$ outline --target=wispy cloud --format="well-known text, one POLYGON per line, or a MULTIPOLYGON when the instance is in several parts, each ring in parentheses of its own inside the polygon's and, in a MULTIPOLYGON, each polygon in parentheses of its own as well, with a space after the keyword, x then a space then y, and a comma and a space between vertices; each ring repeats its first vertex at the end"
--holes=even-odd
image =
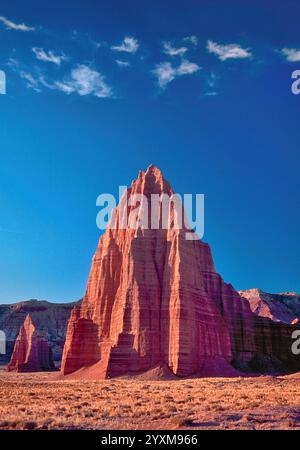
POLYGON ((280 51, 283 56, 285 56, 287 61, 292 62, 299 62, 300 60, 300 47, 299 49, 293 48, 284 48, 280 51))
POLYGON ((139 47, 139 43, 138 42, 134 37, 126 36, 120 45, 112 46, 111 47, 112 50, 122 52, 132 53, 136 53, 139 47))
POLYGON ((154 75, 157 77, 159 86, 163 88, 169 83, 176 78, 176 69, 172 66, 170 62, 163 62, 156 65, 154 70, 153 71, 154 75))
POLYGON ((118 59, 114 61, 116 62, 118 66, 123 67, 129 67, 132 65, 129 62, 120 60, 119 61, 118 59))
POLYGON ((192 36, 187 36, 182 39, 186 42, 192 43, 195 46, 197 46, 198 42, 198 37, 195 35, 190 35, 192 36))
POLYGON ((192 63, 184 59, 179 66, 175 67, 169 62, 163 62, 156 65, 154 71, 153 69, 153 74, 157 77, 158 85, 163 88, 177 77, 197 72, 200 68, 196 63, 192 63))
POLYGON ((211 72, 209 77, 207 81, 208 86, 211 88, 215 86, 216 81, 217 77, 215 73, 213 72, 211 72))
POLYGON ((184 54, 188 49, 185 47, 176 48, 172 46, 173 45, 169 42, 164 42, 163 45, 163 49, 164 53, 170 56, 183 56, 184 54))
POLYGON ((4 228, 0 227, 0 232, 6 233, 17 234, 28 234, 23 231, 16 230, 4 228))
POLYGON ((81 96, 92 95, 101 98, 112 97, 112 90, 110 86, 106 83, 104 77, 98 72, 83 64, 82 64, 73 69, 69 78, 62 81, 57 81, 53 84, 55 88, 62 91, 67 94, 76 93, 81 96))
POLYGON ((0 22, 4 24, 5 25, 7 29, 9 29, 26 32, 30 31, 34 31, 35 28, 33 27, 28 26, 23 23, 22 24, 18 24, 10 20, 3 16, 0 16, 0 22))
POLYGON ((239 44, 229 44, 225 45, 219 44, 213 41, 209 40, 207 43, 207 48, 208 52, 217 55, 220 60, 224 61, 228 59, 242 59, 251 57, 252 55, 249 49, 242 48, 239 44))
POLYGON ((205 92, 204 96, 213 97, 218 95, 219 94, 215 91, 208 91, 206 92, 205 92))
POLYGON ((195 63, 193 63, 186 60, 183 60, 179 67, 178 67, 176 71, 177 75, 181 75, 192 74, 198 71, 201 68, 195 63))
POLYGON ((43 48, 33 47, 32 50, 35 55, 37 59, 45 62, 49 62, 53 63, 57 65, 60 65, 62 61, 65 61, 69 59, 64 55, 59 55, 55 54, 51 51, 46 52, 43 48))
POLYGON ((14 70, 18 68, 20 66, 20 62, 16 58, 10 57, 7 63, 7 64, 10 68, 14 70))
POLYGON ((21 71, 20 73, 20 77, 26 81, 26 87, 27 87, 34 90, 36 92, 41 92, 40 85, 40 81, 39 79, 34 77, 31 73, 25 71, 21 71))
POLYGON ((53 90, 58 90, 68 94, 76 93, 81 96, 92 95, 99 98, 103 98, 112 97, 113 93, 111 88, 105 81, 103 75, 87 66, 83 64, 80 64, 71 71, 70 75, 62 80, 51 81, 47 81, 43 73, 36 76, 27 71, 21 71, 20 75, 26 82, 26 86, 38 93, 40 93, 43 87, 53 90))
POLYGON ((218 95, 218 93, 216 87, 218 83, 219 78, 217 74, 214 72, 210 72, 210 73, 207 79, 206 80, 206 91, 204 94, 204 96, 214 96, 218 95))

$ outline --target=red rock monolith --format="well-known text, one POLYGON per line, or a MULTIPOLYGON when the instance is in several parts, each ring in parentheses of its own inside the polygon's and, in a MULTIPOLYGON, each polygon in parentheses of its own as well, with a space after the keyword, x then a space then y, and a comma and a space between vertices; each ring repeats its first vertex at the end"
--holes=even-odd
MULTIPOLYGON (((97 377, 113 377, 127 373, 136 374, 152 369, 157 366, 166 367, 174 374, 180 376, 218 374, 236 373, 230 364, 238 366, 249 363, 255 352, 254 331, 251 312, 248 301, 244 299, 216 273, 209 246, 200 240, 186 240, 185 229, 175 229, 174 224, 174 208, 171 202, 170 215, 170 226, 166 229, 121 229, 120 224, 124 214, 129 215, 134 208, 121 201, 116 211, 116 229, 109 228, 101 238, 93 260, 85 296, 81 305, 75 307, 70 317, 62 362, 62 374, 69 374, 79 370, 83 378, 87 369, 97 377)), ((126 195, 144 194, 150 203, 151 194, 173 194, 173 190, 157 167, 151 166, 145 172, 141 171, 128 190, 126 195)), ((139 214, 143 207, 142 202, 139 207, 139 214)), ((161 222, 161 209, 158 213, 161 222)))

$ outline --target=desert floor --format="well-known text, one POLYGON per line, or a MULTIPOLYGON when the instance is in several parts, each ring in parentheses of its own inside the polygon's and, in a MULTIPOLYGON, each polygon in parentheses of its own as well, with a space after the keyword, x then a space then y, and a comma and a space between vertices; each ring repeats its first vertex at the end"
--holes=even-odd
POLYGON ((254 378, 214 378, 162 381, 129 380, 119 379, 100 381, 57 380, 57 373, 41 373, 23 374, 9 373, 0 369, 0 429, 179 429, 300 429, 300 401, 299 390, 300 374, 287 376, 262 376, 254 378))

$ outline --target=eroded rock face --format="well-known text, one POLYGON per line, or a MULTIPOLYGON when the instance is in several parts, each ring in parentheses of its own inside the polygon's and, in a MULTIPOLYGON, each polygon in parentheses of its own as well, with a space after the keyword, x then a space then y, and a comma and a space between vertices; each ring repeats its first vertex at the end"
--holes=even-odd
POLYGON ((54 367, 51 350, 47 341, 41 334, 39 334, 29 314, 27 316, 21 328, 15 343, 14 350, 7 368, 9 371, 26 372, 30 372, 52 370, 54 367))
MULTIPOLYGON (((81 305, 73 310, 69 322, 62 363, 62 373, 67 374, 96 364, 98 376, 116 376, 126 373, 139 373, 159 365, 168 367, 177 376, 188 376, 196 373, 208 375, 211 367, 213 374, 228 374, 232 363, 247 363, 255 352, 253 317, 248 301, 244 299, 216 273, 209 246, 199 240, 185 240, 185 230, 174 229, 174 208, 171 209, 169 229, 144 230, 120 229, 121 218, 132 211, 134 207, 126 207, 122 201, 116 211, 116 229, 108 229, 101 238, 93 260, 85 296, 81 305)), ((146 172, 141 172, 129 189, 127 195, 143 194, 150 200, 150 194, 174 193, 157 168, 150 166, 146 172)))

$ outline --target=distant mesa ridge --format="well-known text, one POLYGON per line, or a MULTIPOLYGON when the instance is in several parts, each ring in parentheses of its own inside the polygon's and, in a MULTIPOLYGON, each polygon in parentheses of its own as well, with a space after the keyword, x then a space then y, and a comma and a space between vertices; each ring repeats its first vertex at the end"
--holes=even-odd
POLYGON ((71 311, 77 302, 69 303, 53 303, 42 300, 30 300, 18 302, 13 304, 4 304, 0 305, 0 330, 4 330, 6 337, 6 355, 0 355, 0 362, 7 363, 11 357, 16 339, 28 313, 34 322, 37 329, 47 340, 51 348, 55 364, 60 365, 61 358, 65 339, 67 324, 71 311))
POLYGON ((248 300, 251 308, 252 312, 259 316, 268 318, 274 321, 290 324, 300 317, 300 295, 294 292, 286 292, 275 294, 270 294, 256 288, 242 291, 238 291, 240 295, 248 300))

